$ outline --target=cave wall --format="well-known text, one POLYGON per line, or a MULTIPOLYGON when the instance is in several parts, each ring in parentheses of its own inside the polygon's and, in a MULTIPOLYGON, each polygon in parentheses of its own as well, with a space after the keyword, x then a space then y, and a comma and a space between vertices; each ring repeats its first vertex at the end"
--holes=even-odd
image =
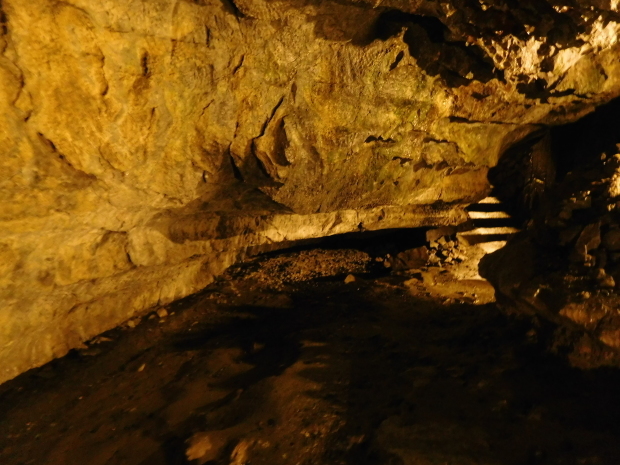
POLYGON ((446 224, 463 221, 463 207, 488 193, 487 171, 511 145, 544 126, 573 121, 620 93, 617 4, 600 2, 564 7, 538 0, 506 8, 507 2, 470 2, 269 0, 0 0, 0 342, 0 382, 64 354, 90 338, 147 309, 196 292, 245 254, 284 246, 292 241, 359 230, 446 224))

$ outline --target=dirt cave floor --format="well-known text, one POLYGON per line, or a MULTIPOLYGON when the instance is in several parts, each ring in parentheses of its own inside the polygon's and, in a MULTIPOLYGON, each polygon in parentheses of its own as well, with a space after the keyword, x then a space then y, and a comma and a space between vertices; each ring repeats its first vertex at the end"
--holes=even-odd
POLYGON ((449 268, 438 267, 394 274, 381 269, 383 265, 359 250, 330 250, 314 249, 264 256, 237 267, 201 293, 175 303, 92 340, 84 348, 0 386, 0 464, 98 465, 263 464, 517 465, 536 464, 620 464, 620 374, 612 370, 578 371, 543 350, 531 322, 504 315, 494 304, 491 286, 482 281, 455 279, 449 268))

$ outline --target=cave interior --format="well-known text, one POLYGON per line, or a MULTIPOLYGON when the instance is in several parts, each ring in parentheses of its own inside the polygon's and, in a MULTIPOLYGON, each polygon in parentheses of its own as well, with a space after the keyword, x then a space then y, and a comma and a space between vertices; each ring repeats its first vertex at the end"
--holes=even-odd
POLYGON ((620 461, 620 191, 620 13, 617 2, 469 0, 415 2, 404 0, 222 0, 106 2, 37 0, 30 11, 17 0, 0 0, 1 164, 8 176, 0 185, 0 327, 0 464, 96 465, 323 465, 617 465, 620 461))

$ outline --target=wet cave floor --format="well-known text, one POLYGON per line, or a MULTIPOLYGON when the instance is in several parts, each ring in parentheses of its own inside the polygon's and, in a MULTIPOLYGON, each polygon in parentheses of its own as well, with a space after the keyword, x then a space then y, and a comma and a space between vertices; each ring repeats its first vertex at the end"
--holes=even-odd
POLYGON ((493 304, 491 286, 481 281, 450 279, 450 272, 441 269, 395 274, 369 272, 357 251, 312 251, 261 258, 234 270, 201 293, 166 307, 167 316, 150 315, 107 333, 65 357, 27 373, 0 387, 0 464, 96 465, 101 464, 346 464, 437 465, 614 464, 620 464, 620 376, 612 370, 578 371, 544 351, 530 322, 506 315, 493 304), (356 280, 344 283, 350 272, 356 280))

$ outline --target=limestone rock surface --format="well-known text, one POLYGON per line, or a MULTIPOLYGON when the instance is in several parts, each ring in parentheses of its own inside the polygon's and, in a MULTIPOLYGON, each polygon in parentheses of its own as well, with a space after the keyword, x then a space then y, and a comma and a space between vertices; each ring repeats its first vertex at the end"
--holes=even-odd
POLYGON ((567 6, 553 1, 533 0, 516 5, 503 1, 333 0, 1 0, 0 5, 0 341, 0 382, 61 355, 82 342, 146 309, 194 293, 246 253, 279 247, 296 240, 359 230, 459 223, 463 218, 462 207, 488 193, 487 171, 511 145, 546 126, 572 121, 620 94, 619 17, 617 2, 576 1, 567 6))

